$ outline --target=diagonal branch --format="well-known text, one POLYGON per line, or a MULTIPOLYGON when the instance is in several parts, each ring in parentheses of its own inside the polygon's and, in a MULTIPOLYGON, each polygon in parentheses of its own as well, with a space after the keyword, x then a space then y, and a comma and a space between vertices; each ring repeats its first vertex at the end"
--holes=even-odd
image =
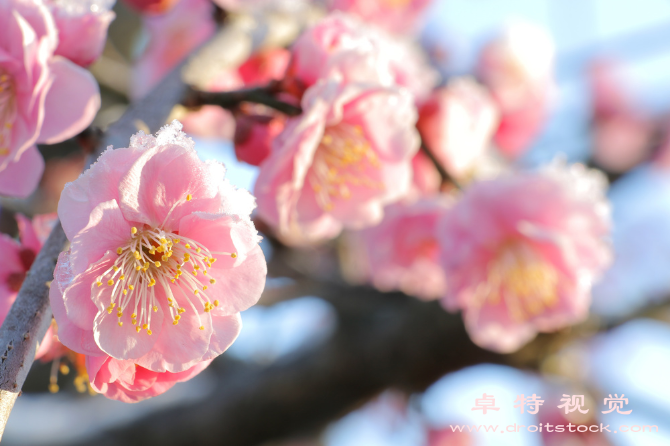
POLYGON ((270 86, 253 88, 222 92, 208 92, 197 90, 190 88, 183 102, 186 107, 195 107, 203 105, 216 105, 226 109, 230 109, 238 107, 241 103, 245 102, 261 104, 283 113, 288 116, 296 116, 302 113, 302 109, 298 106, 277 99, 272 92, 273 88, 271 84, 270 86))

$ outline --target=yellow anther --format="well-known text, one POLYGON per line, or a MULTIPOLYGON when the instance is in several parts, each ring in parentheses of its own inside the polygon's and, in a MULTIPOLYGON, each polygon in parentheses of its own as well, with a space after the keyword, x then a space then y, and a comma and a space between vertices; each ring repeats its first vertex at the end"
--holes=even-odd
POLYGON ((110 287, 111 286, 114 284, 114 280, 113 279, 109 279, 107 283, 110 287))
POLYGON ((129 285, 129 289, 132 290, 134 290, 134 286, 133 285, 129 285))
POLYGON ((113 310, 112 308, 108 308, 107 311, 110 315, 111 314, 113 310))
POLYGON ((196 265, 194 267, 195 270, 199 270, 200 268, 200 266, 196 265))
POLYGON ((54 383, 50 383, 52 384, 49 384, 49 391, 52 393, 57 393, 59 390, 59 388, 58 384, 54 383))
POLYGON ((143 267, 145 269, 149 267, 149 262, 144 262, 143 267))
MULTIPOLYGON (((136 325, 137 323, 136 319, 132 319, 131 322, 133 325, 136 325)), ((139 328, 138 326, 137 328, 139 328)))
POLYGON ((164 249, 162 245, 156 248, 156 252, 161 253, 165 252, 164 251, 164 249))
POLYGON ((136 250, 134 253, 135 258, 139 260, 141 258, 140 253, 140 252, 136 250))
POLYGON ((171 283, 175 283, 175 280, 177 279, 171 279, 171 283))
POLYGON ((156 312, 157 312, 158 308, 157 306, 153 306, 153 311, 156 312))
POLYGON ((176 268, 178 269, 176 270, 180 270, 181 269, 181 265, 179 263, 176 268))
POLYGON ((127 295, 128 291, 127 289, 124 289, 123 292, 124 295, 127 295))
POLYGON ((203 274, 206 275, 207 275, 208 271, 207 273, 207 270, 203 270, 203 274))
POLYGON ((120 246, 116 251, 118 255, 122 254, 123 250, 120 246))
POLYGON ((180 239, 175 239, 173 240, 175 244, 176 244, 180 243, 180 239))
POLYGON ((119 327, 122 327, 123 326, 123 322, 119 321, 118 324, 119 327))
POLYGON ((148 327, 148 326, 146 323, 142 325, 142 329, 147 329, 148 327))
POLYGON ((194 292, 194 294, 198 294, 199 292, 199 290, 195 289, 194 292))
POLYGON ((215 307, 218 307, 219 303, 218 299, 217 301, 216 299, 213 303, 215 307))
POLYGON ((210 284, 215 284, 216 282, 216 280, 214 279, 210 279, 210 284))
POLYGON ((161 265, 160 261, 155 261, 155 265, 156 267, 160 267, 161 265))
POLYGON ((137 317, 136 313, 132 313, 134 314, 131 314, 131 318, 136 319, 137 317))
POLYGON ((119 317, 119 318, 123 316, 123 314, 120 310, 118 313, 117 311, 117 317, 119 317))
POLYGON ((68 375, 70 371, 69 367, 65 364, 61 364, 59 368, 60 373, 64 375, 68 375))
POLYGON ((167 255, 163 255, 161 258, 161 259, 163 262, 167 262, 169 258, 169 256, 167 255))
POLYGON ((186 311, 184 308, 179 308, 178 310, 178 314, 179 312, 180 314, 186 311))
POLYGON ((136 271, 140 271, 141 270, 141 266, 137 265, 135 268, 136 271))
POLYGON ((155 286, 156 282, 154 278, 151 278, 149 285, 150 286, 155 286))
POLYGON ((118 278, 121 280, 125 280, 125 275, 122 275, 118 278))
POLYGON ((173 325, 177 325, 178 324, 178 320, 173 320, 173 325))
POLYGON ((131 233, 134 235, 137 234, 138 231, 136 227, 132 227, 131 229, 131 233))
POLYGON ((186 243, 188 244, 185 244, 185 248, 190 249, 190 247, 191 249, 190 244, 186 243))
POLYGON ((190 195, 189 193, 186 198, 187 201, 191 201, 192 197, 191 193, 190 195))
POLYGON ((110 307, 113 308, 116 306, 116 303, 112 302, 111 304, 110 302, 110 307))
POLYGON ((165 238, 161 238, 160 241, 162 244, 167 244, 168 242, 165 238))
POLYGON ((210 261, 212 263, 216 262, 218 260, 215 258, 211 258, 210 261))
POLYGON ((181 316, 179 315, 175 315, 174 319, 176 320, 180 320, 181 316))
POLYGON ((197 253, 200 253, 201 252, 201 248, 199 247, 197 247, 196 250, 197 253))
POLYGON ((207 286, 203 286, 203 292, 205 289, 206 291, 208 287, 207 286))
POLYGON ((157 252, 156 251, 155 247, 152 247, 149 251, 150 254, 153 255, 157 252))
POLYGON ((191 272, 194 274, 192 275, 197 276, 197 271, 195 270, 191 272))
POLYGON ((147 330, 147 334, 150 335, 152 335, 152 331, 151 330, 147 330))
POLYGON ((118 271, 119 268, 117 267, 119 266, 113 265, 112 268, 115 272, 118 271))
POLYGON ((199 328, 200 330, 204 330, 204 326, 200 326, 199 328))
POLYGON ((233 258, 237 258, 237 253, 231 253, 231 257, 233 258))
POLYGON ((102 282, 98 280, 96 283, 98 287, 102 286, 102 282))
POLYGON ((136 328, 136 332, 138 333, 142 330, 141 329, 138 325, 136 328))
POLYGON ((173 300, 173 299, 168 297, 167 299, 169 303, 170 301, 170 304, 173 300))

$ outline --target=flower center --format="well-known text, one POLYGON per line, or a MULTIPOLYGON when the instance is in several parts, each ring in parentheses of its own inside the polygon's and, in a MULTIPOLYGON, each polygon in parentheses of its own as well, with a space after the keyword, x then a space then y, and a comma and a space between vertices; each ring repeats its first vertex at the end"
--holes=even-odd
MULTIPOLYGON (((146 226, 140 229, 132 227, 129 243, 117 248, 117 258, 113 265, 98 278, 96 283, 98 287, 105 285, 112 287, 111 300, 106 312, 112 314, 115 308, 119 326, 123 326, 124 314, 136 328, 137 334, 144 330, 151 336, 151 313, 158 311, 159 300, 155 291, 156 285, 163 288, 173 325, 178 325, 181 316, 187 309, 177 305, 175 293, 182 293, 185 299, 200 321, 198 305, 207 313, 219 305, 219 301, 210 299, 208 287, 217 284, 213 277, 206 281, 207 271, 217 259, 213 255, 227 255, 235 258, 238 254, 225 252, 212 252, 200 244, 175 232, 165 231, 162 227, 154 228, 146 226), (201 274, 204 280, 197 277, 201 274)), ((184 200, 174 204, 173 209, 184 200)), ((199 329, 205 330, 201 322, 199 329)), ((190 195, 185 199, 190 201, 190 195)))
POLYGON ((541 259, 529 248, 516 244, 503 246, 498 255, 491 263, 489 267, 487 281, 478 289, 476 294, 482 303, 487 300, 492 306, 504 301, 511 319, 516 322, 523 322, 556 305, 558 301, 558 285, 559 277, 556 269, 541 259))
POLYGON ((16 116, 16 105, 14 87, 10 77, 0 69, 0 156, 6 156, 10 154, 11 138, 11 132, 16 116))
POLYGON ((320 144, 315 153, 311 170, 308 176, 308 180, 316 195, 317 202, 324 211, 331 211, 333 207, 333 199, 349 199, 352 194, 350 187, 363 187, 373 189, 384 189, 384 184, 371 178, 368 169, 379 169, 380 165, 378 158, 365 137, 361 127, 344 124, 326 128, 320 144))

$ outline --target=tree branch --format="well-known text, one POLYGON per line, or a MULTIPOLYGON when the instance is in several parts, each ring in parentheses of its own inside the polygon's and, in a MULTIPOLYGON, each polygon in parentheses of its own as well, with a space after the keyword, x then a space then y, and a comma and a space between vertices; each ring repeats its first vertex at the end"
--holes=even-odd
POLYGON ((182 103, 187 107, 195 107, 205 105, 216 105, 226 109, 232 109, 237 107, 244 102, 255 103, 264 105, 276 110, 289 116, 296 116, 302 114, 302 109, 298 106, 293 105, 282 101, 276 98, 273 93, 274 86, 270 85, 269 86, 222 92, 206 92, 190 88, 187 93, 182 103))

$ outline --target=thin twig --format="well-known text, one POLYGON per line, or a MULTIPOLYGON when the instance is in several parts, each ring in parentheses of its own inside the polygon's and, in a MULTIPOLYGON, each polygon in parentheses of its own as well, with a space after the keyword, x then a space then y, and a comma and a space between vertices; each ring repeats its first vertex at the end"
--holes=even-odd
POLYGON ((442 180, 442 184, 450 184, 460 190, 463 189, 462 185, 452 176, 449 174, 441 163, 435 156, 428 146, 427 146, 422 139, 421 146, 421 150, 431 161, 440 175, 442 180))
POLYGON ((272 87, 271 86, 261 87, 222 92, 208 92, 197 90, 190 88, 185 97, 183 104, 188 107, 195 107, 203 105, 216 105, 228 109, 233 109, 238 107, 241 103, 245 102, 261 104, 276 110, 289 116, 296 116, 302 114, 302 109, 298 106, 277 99, 272 93, 272 87))

